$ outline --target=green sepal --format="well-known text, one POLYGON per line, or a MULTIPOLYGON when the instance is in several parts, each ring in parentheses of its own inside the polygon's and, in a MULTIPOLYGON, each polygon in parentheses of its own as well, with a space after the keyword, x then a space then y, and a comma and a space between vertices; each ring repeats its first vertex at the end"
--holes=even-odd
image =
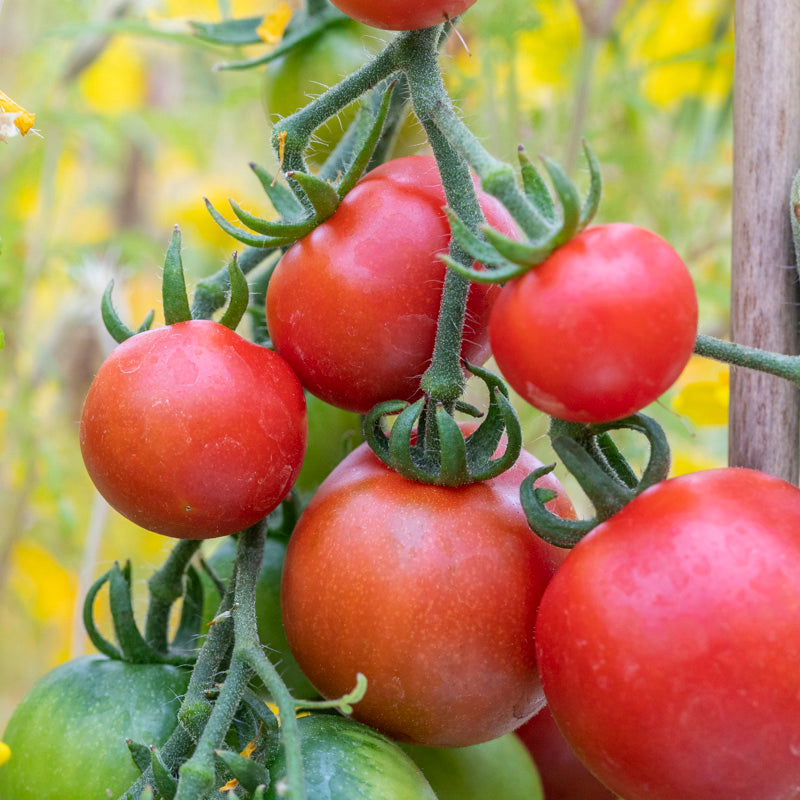
POLYGON ((473 282, 485 284, 501 284, 524 275, 531 268, 495 257, 496 268, 483 270, 461 264, 447 254, 441 254, 437 257, 449 268, 458 274, 473 282))
POLYGON ((304 208, 290 189, 277 181, 275 176, 270 175, 265 169, 251 161, 249 166, 258 179, 275 210, 282 218, 291 219, 298 217, 304 212, 304 208))
POLYGON ((590 186, 583 205, 581 209, 578 230, 583 230, 594 217, 598 209, 602 194, 602 177, 599 163, 593 151, 585 140, 583 142, 583 149, 589 169, 590 175, 590 186))
POLYGON ((242 704, 254 718, 259 728, 257 748, 255 752, 259 757, 260 761, 268 765, 276 758, 281 748, 278 718, 261 699, 248 689, 242 697, 242 704))
POLYGON ((555 247, 553 241, 548 238, 544 240, 535 242, 529 241, 527 242, 511 239, 487 225, 483 225, 481 229, 486 239, 504 259, 508 262, 528 268, 541 264, 553 251, 555 247))
POLYGON ((134 764, 141 773, 145 772, 151 764, 151 754, 148 746, 142 743, 136 742, 127 737, 126 744, 134 764))
POLYGON ((389 447, 389 439, 383 429, 382 420, 384 416, 398 414, 410 405, 403 401, 385 401, 374 406, 364 417, 362 424, 362 430, 364 438, 368 443, 373 452, 386 466, 393 467, 389 447))
POLYGON ((248 307, 250 298, 250 289, 246 278, 239 266, 237 253, 234 253, 229 265, 230 293, 228 306, 218 322, 234 331, 239 324, 248 307))
POLYGON ((309 201, 316 214, 318 224, 331 217, 338 207, 341 199, 335 187, 323 179, 305 172, 295 171, 289 171, 285 177, 295 180, 299 184, 309 201))
POLYGON ((555 464, 536 469, 524 479, 520 487, 520 501, 529 526, 539 537, 551 544, 563 548, 572 548, 589 532, 596 526, 598 520, 568 520, 555 515, 546 508, 544 504, 553 499, 552 491, 533 487, 535 481, 553 471, 555 464))
POLYGON ((229 750, 214 750, 216 757, 225 765, 232 775, 247 792, 254 792, 260 786, 269 786, 270 776, 264 766, 251 759, 229 750))
POLYGON ((173 800, 177 791, 178 785, 178 781, 164 763, 156 747, 151 745, 150 749, 151 757, 151 763, 155 788, 157 795, 164 800, 173 800))
POLYGON ((122 660, 123 656, 120 650, 100 633, 95 624, 93 610, 96 597, 103 585, 109 581, 111 569, 97 579, 88 590, 83 605, 83 621, 86 632, 95 648, 104 655, 113 660, 122 660))
POLYGON ((186 287, 181 254, 181 235, 177 224, 174 229, 170 243, 167 250, 162 278, 162 286, 163 308, 165 323, 168 325, 191 320, 191 312, 186 287))
POLYGON ((271 237, 252 233, 234 225, 227 220, 218 212, 207 198, 203 198, 210 214, 217 224, 227 233, 239 241, 252 247, 263 249, 281 247, 291 244, 295 240, 290 239, 271 237))
POLYGON ((594 460, 609 471, 611 475, 615 476, 631 489, 635 489, 640 481, 618 448, 608 432, 603 432, 590 440, 588 449, 594 460))
POLYGON ((368 165, 381 135, 388 111, 393 92, 396 86, 396 81, 392 81, 387 88, 383 95, 380 106, 367 135, 357 150, 352 162, 337 186, 337 193, 341 199, 351 190, 362 176, 368 165))
MULTIPOLYGON (((458 244, 477 261, 488 267, 505 265, 504 261, 493 247, 468 228, 465 224, 451 208, 447 207, 445 210, 453 237, 458 244)), ((466 267, 471 273, 477 270, 466 267)))
POLYGON ((101 313, 104 324, 108 332, 117 343, 121 343, 131 337, 139 333, 149 330, 154 319, 154 310, 149 311, 144 320, 137 330, 133 331, 123 323, 112 303, 112 293, 115 281, 111 279, 104 292, 101 301, 101 313))
POLYGON ((210 702, 206 699, 200 699, 187 706, 184 701, 178 713, 178 719, 181 726, 186 732, 192 740, 196 742, 201 736, 211 714, 212 706, 210 702))
POLYGON ((204 592, 202 582, 196 568, 190 564, 187 568, 185 575, 185 585, 181 613, 177 629, 170 646, 179 652, 190 653, 196 649, 202 625, 204 592))
POLYGON ((406 478, 426 483, 431 483, 438 472, 439 465, 432 463, 432 459, 426 456, 424 448, 425 438, 424 431, 415 432, 415 426, 425 406, 425 399, 423 398, 407 406, 397 415, 388 439, 390 460, 389 465, 406 478), (417 442, 415 446, 411 444, 417 433, 416 438, 417 442))
POLYGON ((216 23, 210 23, 190 20, 189 25, 194 35, 201 40, 214 44, 237 46, 255 44, 264 44, 263 39, 258 35, 257 31, 264 19, 264 15, 235 19, 229 19, 216 23))
POLYGON ((436 421, 439 443, 439 473, 437 483, 441 485, 456 486, 471 482, 471 478, 467 465, 467 457, 466 442, 459 426, 443 407, 438 406, 436 410, 436 421))
POLYGON ((545 182, 538 171, 521 146, 518 152, 524 191, 528 200, 545 220, 551 225, 556 222, 556 209, 549 190, 545 182))
POLYGON ((260 218, 247 212, 233 200, 229 198, 229 203, 236 216, 242 223, 255 232, 271 238, 295 240, 304 236, 316 226, 314 220, 309 219, 294 223, 286 222, 275 222, 260 218))
POLYGON ((577 230, 581 215, 580 198, 576 188, 559 165, 549 158, 543 158, 545 167, 550 177, 561 205, 562 216, 560 230, 549 240, 553 249, 568 241, 572 238, 577 230))

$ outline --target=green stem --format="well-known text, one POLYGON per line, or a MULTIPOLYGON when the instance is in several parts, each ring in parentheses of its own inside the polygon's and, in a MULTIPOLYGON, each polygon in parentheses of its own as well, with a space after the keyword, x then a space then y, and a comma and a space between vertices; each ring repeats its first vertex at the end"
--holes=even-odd
POLYGON ((192 557, 200 547, 201 541, 184 540, 178 542, 160 569, 153 573, 148 582, 150 597, 145 625, 145 639, 150 646, 160 653, 166 654, 168 650, 168 632, 170 611, 175 601, 180 598, 183 592, 183 576, 192 557))
POLYGON ((582 43, 576 79, 576 88, 570 130, 568 136, 564 164, 564 170, 569 174, 574 168, 581 145, 582 128, 587 114, 593 74, 597 55, 601 44, 600 40, 589 36, 585 29, 582 43))
POLYGON ((736 366, 743 367, 780 377, 800 385, 800 356, 792 356, 779 354, 747 346, 721 340, 705 335, 697 335, 694 351, 698 355, 736 366))

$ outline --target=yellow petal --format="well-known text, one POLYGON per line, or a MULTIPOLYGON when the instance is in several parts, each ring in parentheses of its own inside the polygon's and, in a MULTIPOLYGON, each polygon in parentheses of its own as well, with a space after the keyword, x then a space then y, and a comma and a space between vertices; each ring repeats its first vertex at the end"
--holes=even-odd
POLYGON ((8 762, 11 756, 11 752, 10 747, 6 744, 0 740, 0 766, 8 762))
POLYGON ((4 141, 8 138, 18 135, 25 135, 32 129, 36 116, 20 106, 0 90, 0 140, 4 141))
POLYGON ((292 10, 288 3, 282 0, 275 9, 264 17, 256 32, 260 39, 266 43, 271 44, 275 44, 280 41, 292 15, 292 10))

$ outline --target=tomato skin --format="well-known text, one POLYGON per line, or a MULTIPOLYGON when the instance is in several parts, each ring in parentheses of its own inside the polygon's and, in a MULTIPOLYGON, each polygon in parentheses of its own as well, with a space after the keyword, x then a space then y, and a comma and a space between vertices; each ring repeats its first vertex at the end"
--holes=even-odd
POLYGON ((117 797, 140 776, 125 742, 126 736, 140 743, 161 746, 177 724, 177 713, 190 678, 189 671, 166 665, 134 665, 95 655, 79 658, 61 665, 39 680, 14 711, 3 737, 12 750, 11 760, 0 769, 0 797, 18 800, 83 800, 87 798, 117 797))
MULTIPOLYGON (((437 255, 446 251, 451 236, 443 207, 447 204, 433 157, 412 156, 387 162, 366 175, 344 199, 334 215, 291 248, 280 261, 270 281, 266 303, 267 323, 275 349, 287 360, 309 392, 335 406, 362 413, 386 399, 413 400, 419 396, 419 379, 431 361, 445 270, 437 255)), ((488 323, 492 305, 499 294, 499 287, 473 284, 470 288, 462 354, 470 363, 481 364, 489 357, 488 323)), ((479 192, 481 204, 490 223, 512 236, 517 236, 514 222, 496 199, 479 192)))
MULTIPOLYGON (((317 714, 298 718, 307 800, 437 800, 436 796, 420 770, 399 747, 368 727, 339 716, 317 714)), ((286 776, 285 754, 282 748, 270 769, 271 782, 264 800, 277 800, 284 796, 277 791, 286 776)))
MULTIPOLYGON (((289 542, 282 580, 282 610, 288 642, 300 666, 323 697, 335 698, 352 689, 359 671, 369 679, 366 697, 355 706, 353 717, 400 741, 431 746, 456 747, 480 743, 513 730, 542 707, 543 698, 536 670, 533 633, 536 610, 545 586, 566 553, 541 541, 528 527, 518 496, 521 480, 540 463, 525 450, 513 468, 488 482, 454 488, 431 486, 406 480, 382 464, 365 444, 349 455, 323 483, 301 517, 289 542)), ((562 493, 549 507, 562 516, 575 517, 570 501, 562 493)), ((538 485, 561 489, 552 475, 538 485)))
POLYGON ((116 510, 143 528, 177 538, 200 539, 230 534, 250 526, 274 509, 288 493, 300 469, 306 445, 306 410, 302 387, 286 363, 276 353, 247 341, 220 323, 195 319, 138 334, 118 346, 100 368, 86 398, 80 428, 81 449, 86 467, 97 489, 116 510))
MULTIPOLYGON (((543 800, 542 787, 536 767, 521 741, 515 734, 511 733, 477 745, 460 748, 429 748, 410 745, 401 746, 421 768, 439 800, 485 800, 489 798, 501 798, 505 800, 543 800)), ((581 800, 591 800, 581 796, 581 800)))
POLYGON ((515 732, 533 758, 538 768, 546 800, 614 800, 617 796, 604 786, 586 768, 571 749, 557 727, 547 705, 515 732))
POLYGON ((544 595, 537 620, 537 656, 548 705, 567 741, 592 772, 626 800, 704 800, 719 796, 731 800, 795 800, 800 786, 800 547, 800 490, 776 478, 746 469, 720 469, 674 478, 648 490, 582 540, 565 560, 544 595))
POLYGON ((378 28, 392 30, 411 30, 429 27, 459 15, 474 4, 475 0, 331 0, 332 4, 349 16, 365 24, 378 28))
POLYGON ((628 416, 657 399, 677 378, 693 352, 697 329, 698 308, 695 288, 685 264, 667 242, 651 232, 629 224, 617 223, 589 228, 558 249, 540 265, 505 286, 493 310, 490 325, 491 347, 501 373, 527 402, 550 415, 575 422, 604 422, 628 416))

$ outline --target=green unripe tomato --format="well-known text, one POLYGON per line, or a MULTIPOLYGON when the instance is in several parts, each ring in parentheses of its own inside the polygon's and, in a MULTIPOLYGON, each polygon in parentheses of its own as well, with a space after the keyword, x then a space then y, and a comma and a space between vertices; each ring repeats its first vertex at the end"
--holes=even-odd
POLYGON ((485 800, 490 797, 499 800, 543 800, 543 790, 537 769, 525 746, 515 734, 511 733, 485 743, 461 748, 431 748, 408 745, 401 745, 421 769, 434 790, 438 800, 485 800))
MULTIPOLYGON (((307 800, 438 800, 420 769, 397 745, 370 728, 340 716, 319 714, 298 718, 307 800)), ((270 768, 271 784, 264 800, 280 800, 279 788, 286 782, 285 754, 282 748, 270 768)))
MULTIPOLYGON (((347 20, 330 24, 316 36, 295 46, 286 54, 268 63, 265 72, 263 97, 266 113, 272 122, 294 113, 350 73, 358 69, 387 44, 393 35, 347 20)), ((339 141, 357 113, 358 103, 353 103, 341 112, 339 116, 328 121, 315 131, 306 158, 314 166, 320 166, 339 141)), ((425 137, 420 126, 407 123, 401 131, 395 154, 407 154, 416 149, 411 145, 424 143, 425 137)))
MULTIPOLYGON (((267 538, 256 590, 256 610, 259 640, 267 648, 266 653, 295 697, 309 699, 319 696, 296 662, 289 649, 282 623, 280 603, 280 580, 287 544, 279 539, 267 538)), ((236 541, 229 536, 208 559, 209 564, 220 578, 226 581, 231 577, 236 551, 236 541)), ((211 581, 203 573, 204 599, 204 619, 207 623, 215 616, 220 599, 211 581)))
POLYGON ((140 777, 126 744, 126 738, 145 744, 162 745, 176 726, 178 710, 191 673, 176 667, 158 664, 131 664, 94 655, 75 659, 59 666, 39 680, 14 711, 2 738, 11 749, 11 758, 0 770, 0 798, 11 800, 85 800, 89 798, 117 797, 140 777))

